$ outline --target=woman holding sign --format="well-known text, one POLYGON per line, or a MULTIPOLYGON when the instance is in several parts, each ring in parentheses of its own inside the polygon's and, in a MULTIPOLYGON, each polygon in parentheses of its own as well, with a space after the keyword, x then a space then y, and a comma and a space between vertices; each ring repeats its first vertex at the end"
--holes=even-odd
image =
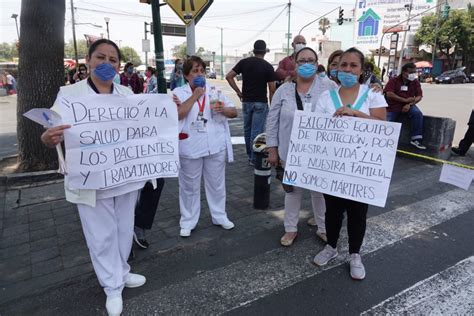
MULTIPOLYGON (((367 85, 362 85, 363 75, 364 56, 358 49, 350 48, 341 55, 337 73, 337 78, 341 85, 339 88, 325 92, 318 101, 316 111, 337 116, 352 116, 360 118, 379 120, 386 120, 386 110, 387 104, 382 93, 372 91, 367 85)), ((349 240, 350 266, 350 274, 353 279, 360 280, 365 279, 365 269, 362 263, 359 253, 365 233, 366 226, 367 204, 325 194, 326 208, 326 226, 328 243, 324 249, 314 257, 314 263, 321 266, 337 256, 337 244, 345 210, 347 214, 347 228, 349 240)))
MULTIPOLYGON (((309 47, 305 47, 298 52, 295 56, 295 60, 297 65, 297 71, 296 82, 287 82, 278 88, 273 98, 267 119, 266 127, 267 141, 269 156, 268 161, 275 166, 281 165, 285 167, 288 150, 295 110, 314 111, 318 100, 320 96, 323 92, 337 87, 337 84, 326 77, 317 76, 316 70, 317 64, 317 55, 315 51, 309 47)), ((288 246, 292 245, 297 235, 297 227, 303 191, 300 187, 286 186, 285 201, 285 211, 284 222, 285 232, 280 241, 281 245, 288 246)), ((317 227, 317 234, 322 240, 326 241, 326 232, 324 215, 326 210, 323 196, 320 192, 311 191, 311 196, 314 216, 317 227)))
MULTIPOLYGON (((73 190, 68 187, 68 176, 65 175, 65 194, 68 201, 77 204, 83 230, 89 250, 93 266, 99 281, 107 296, 106 308, 109 315, 120 315, 123 307, 122 296, 122 291, 125 286, 131 288, 142 286, 146 281, 145 276, 130 273, 130 267, 127 262, 132 246, 134 219, 134 210, 139 190, 145 185, 144 181, 124 185, 102 190, 73 190)), ((121 57, 120 50, 114 42, 106 39, 100 39, 91 45, 86 59, 90 72, 89 78, 72 85, 61 87, 56 101, 52 109, 58 111, 60 100, 64 97, 78 97, 91 94, 107 94, 128 95, 133 93, 126 87, 113 84, 114 77, 119 70, 121 57)), ((42 134, 41 139, 44 144, 52 148, 63 141, 64 130, 71 127, 68 124, 49 128, 42 134)))
POLYGON ((198 222, 200 214, 200 196, 201 176, 204 177, 205 190, 213 224, 218 225, 227 230, 233 228, 234 224, 228 219, 226 211, 225 169, 226 157, 229 162, 233 161, 232 147, 227 119, 237 117, 237 112, 234 106, 228 98, 218 92, 214 95, 216 89, 206 84, 205 73, 205 63, 200 57, 192 56, 184 62, 183 71, 187 84, 173 90, 174 98, 178 106, 178 114, 181 130, 179 148, 181 168, 179 174, 179 196, 181 217, 180 222, 180 237, 189 237, 198 222))

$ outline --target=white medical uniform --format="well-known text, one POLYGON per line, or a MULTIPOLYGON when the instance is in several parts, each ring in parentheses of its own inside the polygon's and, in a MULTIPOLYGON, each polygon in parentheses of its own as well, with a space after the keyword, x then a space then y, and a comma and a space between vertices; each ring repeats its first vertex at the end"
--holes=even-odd
MULTIPOLYGON (((229 128, 227 120, 222 114, 212 113, 209 104, 209 96, 210 86, 206 85, 206 89, 203 115, 207 121, 204 129, 198 130, 194 127, 199 115, 199 103, 195 102, 188 114, 180 123, 181 132, 189 136, 185 139, 179 141, 179 148, 181 168, 179 174, 179 196, 181 217, 179 226, 183 229, 194 229, 198 222, 200 214, 200 196, 201 176, 203 176, 206 196, 213 223, 218 225, 227 223, 226 204, 225 174, 226 158, 229 162, 233 161, 233 154, 229 128)), ((177 96, 180 101, 184 102, 192 96, 191 86, 187 84, 173 90, 173 94, 177 96)), ((225 107, 235 107, 227 97, 221 96, 225 107)), ((203 102, 204 98, 200 97, 200 102, 203 102)))
MULTIPOLYGON (((127 262, 131 250, 133 237, 134 211, 139 191, 147 181, 137 182, 103 190, 73 190, 67 187, 68 179, 66 174, 65 183, 66 200, 77 205, 83 230, 95 272, 100 283, 108 297, 120 296, 124 286, 124 278, 130 272, 130 267, 127 262)), ((72 85, 61 87, 60 91, 52 109, 60 114, 58 104, 61 96, 71 96, 75 97, 96 93, 89 85, 86 79, 72 85)), ((114 84, 113 94, 126 95, 134 94, 126 87, 114 84)))

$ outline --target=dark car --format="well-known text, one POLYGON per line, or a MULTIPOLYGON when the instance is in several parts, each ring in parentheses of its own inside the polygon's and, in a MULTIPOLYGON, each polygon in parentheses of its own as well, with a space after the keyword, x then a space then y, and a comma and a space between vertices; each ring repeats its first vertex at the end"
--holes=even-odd
POLYGON ((462 68, 454 70, 448 71, 447 71, 435 78, 435 82, 438 83, 451 83, 449 84, 458 83, 464 83, 469 82, 469 80, 464 72, 462 68))
POLYGON ((470 74, 470 78, 469 78, 471 83, 474 83, 474 72, 471 72, 470 74))
POLYGON ((214 71, 210 71, 208 74, 208 78, 212 79, 216 79, 216 73, 214 71))

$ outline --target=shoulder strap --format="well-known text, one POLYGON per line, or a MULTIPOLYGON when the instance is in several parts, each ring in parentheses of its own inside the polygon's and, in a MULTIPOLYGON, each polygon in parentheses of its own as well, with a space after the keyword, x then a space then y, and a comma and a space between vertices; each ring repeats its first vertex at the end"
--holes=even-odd
POLYGON ((359 110, 362 106, 363 104, 366 100, 368 96, 368 94, 370 90, 370 88, 367 88, 366 90, 357 101, 353 107, 354 110, 359 110))
POLYGON ((340 108, 342 106, 339 99, 337 94, 337 90, 336 89, 332 89, 331 91, 330 89, 330 96, 332 100, 334 106, 336 110, 340 108))
POLYGON ((297 91, 297 85, 295 81, 295 97, 297 105, 297 109, 300 110, 304 110, 301 98, 300 97, 298 92, 297 91))

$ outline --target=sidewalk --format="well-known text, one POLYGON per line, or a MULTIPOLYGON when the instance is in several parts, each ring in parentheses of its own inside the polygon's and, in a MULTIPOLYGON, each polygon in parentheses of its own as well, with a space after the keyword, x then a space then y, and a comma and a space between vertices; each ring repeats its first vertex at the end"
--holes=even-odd
MULTIPOLYGON (((0 187, 0 270, 0 304, 39 291, 45 291, 48 287, 73 280, 94 277, 87 247, 83 235, 76 206, 64 201, 63 180, 52 180, 43 182, 0 187)), ((278 183, 272 178, 270 210, 266 211, 253 210, 253 167, 248 165, 244 145, 234 145, 235 161, 226 167, 227 209, 230 219, 235 223, 239 230, 238 238, 244 238, 255 233, 280 224, 283 212, 283 191, 278 183)), ((201 194, 202 206, 201 218, 197 227, 189 239, 179 238, 179 208, 177 179, 165 179, 165 185, 152 230, 146 234, 151 245, 148 250, 135 250, 136 257, 134 262, 139 262, 159 253, 181 249, 212 240, 225 238, 226 231, 212 224, 203 189, 201 194)), ((232 135, 242 135, 243 131, 241 118, 230 122, 232 135)), ((311 201, 304 201, 303 207, 308 209, 311 201)), ((306 216, 310 214, 301 212, 306 216)))

